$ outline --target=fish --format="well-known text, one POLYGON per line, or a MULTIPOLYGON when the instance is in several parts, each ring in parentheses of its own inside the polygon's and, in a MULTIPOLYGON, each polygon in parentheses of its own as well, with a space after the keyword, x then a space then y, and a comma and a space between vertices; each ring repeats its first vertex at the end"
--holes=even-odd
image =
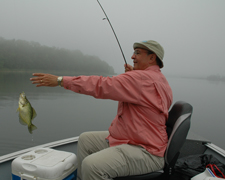
POLYGON ((19 112, 19 121, 22 125, 26 125, 28 126, 28 130, 31 135, 33 131, 34 130, 38 128, 32 123, 33 119, 37 116, 37 114, 35 110, 31 105, 26 96, 24 92, 21 92, 19 98, 19 103, 18 101, 19 106, 16 112, 19 112))

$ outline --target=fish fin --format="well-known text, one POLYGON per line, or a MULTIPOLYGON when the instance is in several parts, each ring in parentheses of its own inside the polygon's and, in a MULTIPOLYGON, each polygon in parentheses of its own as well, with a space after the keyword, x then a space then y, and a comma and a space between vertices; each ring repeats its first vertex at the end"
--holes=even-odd
POLYGON ((21 109, 18 107, 16 111, 17 112, 21 109))
POLYGON ((22 119, 19 115, 19 120, 20 124, 25 125, 27 125, 22 119))
POLYGON ((32 107, 33 112, 32 121, 37 115, 35 109, 32 107))
POLYGON ((34 130, 38 128, 34 125, 32 124, 31 123, 29 127, 28 125, 28 130, 31 135, 33 131, 34 130))
POLYGON ((19 113, 19 120, 20 124, 25 125, 27 125, 27 123, 25 123, 23 119, 19 113))

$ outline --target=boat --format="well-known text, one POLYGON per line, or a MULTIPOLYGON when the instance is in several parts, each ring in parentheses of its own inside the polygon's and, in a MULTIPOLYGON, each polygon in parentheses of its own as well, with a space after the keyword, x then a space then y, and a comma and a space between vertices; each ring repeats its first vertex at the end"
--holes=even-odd
MULTIPOLYGON (((36 149, 45 148, 51 148, 57 150, 69 152, 77 154, 76 153, 77 143, 79 138, 78 135, 77 137, 73 137, 53 142, 48 143, 18 151, 16 152, 0 156, 0 179, 4 180, 8 180, 11 179, 12 173, 11 164, 14 159, 26 153, 36 149)), ((205 154, 211 154, 218 159, 221 163, 225 164, 225 150, 219 147, 207 140, 191 132, 189 132, 188 136, 182 148, 181 147, 180 155, 178 159, 184 157, 192 155, 205 154)), ((175 172, 175 177, 178 178, 176 174, 175 172)))

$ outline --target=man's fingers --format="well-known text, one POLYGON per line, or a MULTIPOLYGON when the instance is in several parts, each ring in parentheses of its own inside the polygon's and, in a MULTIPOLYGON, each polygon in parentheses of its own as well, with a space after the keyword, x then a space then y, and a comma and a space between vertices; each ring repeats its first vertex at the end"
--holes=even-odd
POLYGON ((31 75, 36 76, 44 76, 44 73, 34 73, 31 75))

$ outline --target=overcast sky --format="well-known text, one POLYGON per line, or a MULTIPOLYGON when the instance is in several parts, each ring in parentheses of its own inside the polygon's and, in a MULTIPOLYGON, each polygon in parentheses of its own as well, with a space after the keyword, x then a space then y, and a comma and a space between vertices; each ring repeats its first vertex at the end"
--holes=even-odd
MULTIPOLYGON (((225 50, 225 0, 99 0, 105 10, 114 28, 122 47, 128 63, 133 64, 131 57, 133 50, 133 43, 150 39, 158 41, 164 48, 165 52, 163 73, 174 75, 192 75, 197 76, 220 75, 225 76, 224 68, 225 62, 224 54, 225 50)), ((112 31, 107 21, 102 20, 105 16, 96 0, 0 0, 0 36, 6 39, 19 39, 38 42, 42 45, 53 46, 61 48, 74 49, 79 49, 85 54, 96 55, 113 67, 118 74, 124 71, 124 61, 112 31)))

